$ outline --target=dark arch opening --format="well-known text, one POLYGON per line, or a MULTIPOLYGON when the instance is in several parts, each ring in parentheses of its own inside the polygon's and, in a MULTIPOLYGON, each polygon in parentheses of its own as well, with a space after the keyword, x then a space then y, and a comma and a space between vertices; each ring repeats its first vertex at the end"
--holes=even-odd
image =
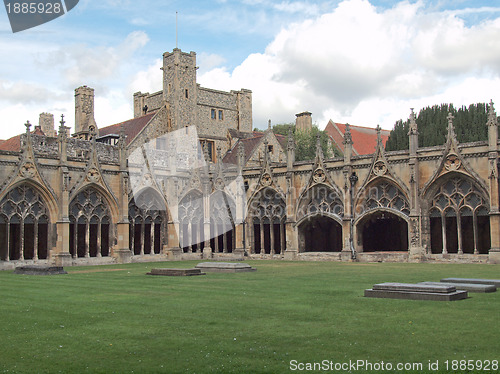
POLYGON ((408 251, 408 225, 406 221, 397 215, 385 211, 374 213, 363 219, 358 225, 361 235, 363 252, 392 251, 408 251))
POLYGON ((299 252, 338 252, 342 251, 342 228, 340 224, 331 218, 325 216, 318 215, 309 218, 303 221, 298 227, 299 233, 299 252))

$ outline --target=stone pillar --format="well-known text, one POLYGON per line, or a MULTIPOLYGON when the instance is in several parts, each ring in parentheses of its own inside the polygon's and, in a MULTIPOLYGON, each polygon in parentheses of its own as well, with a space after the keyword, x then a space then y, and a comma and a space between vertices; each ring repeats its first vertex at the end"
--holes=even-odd
POLYGON ((422 245, 422 231, 421 212, 419 192, 419 185, 420 177, 419 164, 417 155, 418 145, 418 131, 415 114, 413 108, 411 108, 408 137, 409 135, 409 145, 410 191, 410 215, 408 231, 409 245, 409 262, 422 262, 425 258, 425 250, 422 245))
POLYGON ((489 254, 489 263, 500 263, 500 230, 499 191, 498 158, 499 154, 498 149, 498 122, 496 113, 492 102, 491 100, 488 110, 488 119, 487 123, 488 129, 488 140, 489 150, 488 154, 489 162, 489 184, 490 206, 490 236, 491 240, 489 254))
MULTIPOLYGON (((67 141, 68 129, 65 125, 64 116, 62 114, 61 118, 58 136, 59 152, 59 181, 60 199, 58 220, 56 224, 57 232, 57 238, 54 262, 56 266, 69 266, 72 264, 72 260, 70 252, 70 231, 69 208, 69 186, 70 180, 69 171, 67 167, 67 141)), ((77 234, 76 225, 75 223, 75 245, 77 234)), ((75 246, 75 253, 77 258, 77 247, 75 246)))

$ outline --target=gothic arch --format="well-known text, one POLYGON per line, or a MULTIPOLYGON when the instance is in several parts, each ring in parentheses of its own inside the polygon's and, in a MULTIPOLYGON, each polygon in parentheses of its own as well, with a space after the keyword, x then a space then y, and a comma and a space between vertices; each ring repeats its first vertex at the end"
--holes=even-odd
POLYGON ((48 259, 50 248, 49 242, 51 227, 50 228, 51 216, 48 202, 43 195, 43 191, 32 183, 17 183, 5 193, 0 201, 0 260, 4 261, 17 260, 29 260, 48 259))
POLYGON ((210 229, 211 247, 213 252, 231 253, 235 246, 235 225, 234 223, 236 211, 236 205, 233 199, 225 192, 217 189, 210 197, 210 229))
POLYGON ((464 173, 454 172, 446 174, 435 181, 426 192, 423 207, 423 214, 429 218, 429 243, 431 253, 441 254, 456 253, 461 254, 465 253, 482 254, 487 254, 490 246, 489 217, 489 205, 488 194, 484 192, 482 186, 464 173))
POLYGON ((165 232, 168 215, 165 202, 162 195, 155 188, 145 187, 131 198, 128 205, 129 231, 129 247, 133 255, 156 254, 160 254, 162 251, 164 240, 163 232, 165 232))
POLYGON ((248 206, 248 219, 253 228, 252 232, 253 242, 252 253, 269 254, 273 255, 277 253, 283 254, 286 248, 285 228, 286 218, 286 205, 285 200, 280 193, 270 186, 259 190, 253 197, 248 206))
POLYGON ((302 193, 297 202, 295 214, 297 223, 307 217, 319 215, 327 215, 340 223, 344 213, 343 196, 339 190, 325 184, 320 183, 313 185, 302 193))
POLYGON ((391 210, 394 214, 398 215, 401 213, 408 216, 410 212, 410 204, 408 196, 401 187, 391 179, 380 177, 373 180, 358 192, 354 204, 355 214, 358 219, 367 213, 372 210, 379 210, 383 208, 391 210))
POLYGON ((108 207, 110 211, 110 217, 114 224, 118 219, 119 215, 119 211, 117 202, 113 195, 109 191, 98 184, 94 183, 86 183, 76 190, 72 192, 69 198, 69 201, 73 201, 80 193, 86 190, 92 189, 98 191, 105 200, 108 207))
POLYGON ((200 190, 192 189, 181 198, 178 207, 179 233, 179 238, 180 246, 186 253, 193 252, 199 253, 203 250, 205 241, 204 232, 204 200, 203 195, 200 190))
POLYGON ((356 238, 356 246, 358 251, 363 252, 392 251, 408 251, 409 247, 409 217, 404 213, 391 208, 380 207, 368 211, 356 219, 354 223, 354 236, 356 238))
POLYGON ((112 234, 112 225, 113 221, 109 203, 104 194, 99 189, 89 186, 81 190, 74 196, 69 205, 70 233, 70 252, 73 257, 106 257, 110 255, 110 251, 112 234))

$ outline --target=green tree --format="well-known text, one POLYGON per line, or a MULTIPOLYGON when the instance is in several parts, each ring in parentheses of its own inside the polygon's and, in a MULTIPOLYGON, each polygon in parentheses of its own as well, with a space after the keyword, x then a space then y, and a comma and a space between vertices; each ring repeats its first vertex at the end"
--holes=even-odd
POLYGON ((320 137, 320 142, 324 157, 327 158, 335 156, 340 156, 340 153, 336 150, 332 151, 329 145, 329 138, 327 133, 323 130, 321 130, 315 125, 309 130, 301 131, 297 130, 294 123, 289 123, 285 124, 278 124, 273 126, 273 133, 288 136, 289 130, 291 127, 296 145, 295 157, 297 161, 313 160, 316 156, 316 145, 318 133, 320 137))

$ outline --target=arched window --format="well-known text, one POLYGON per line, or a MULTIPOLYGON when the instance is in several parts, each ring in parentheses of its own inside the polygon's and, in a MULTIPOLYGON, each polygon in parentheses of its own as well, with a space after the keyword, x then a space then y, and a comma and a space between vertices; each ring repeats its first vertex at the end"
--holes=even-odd
POLYGON ((193 191, 183 197, 178 207, 179 227, 179 238, 180 246, 185 253, 191 252, 200 253, 204 247, 204 231, 203 197, 201 193, 193 191))
POLYGON ((276 191, 270 188, 266 188, 259 191, 254 198, 249 206, 249 210, 253 225, 253 253, 262 254, 274 254, 279 253, 283 254, 286 248, 285 228, 286 218, 286 206, 284 201, 276 191))
POLYGON ((129 202, 129 247, 134 255, 152 254, 160 254, 162 249, 163 237, 163 224, 167 221, 163 218, 166 216, 165 204, 157 192, 151 189, 147 189, 134 198, 129 202))
MULTIPOLYGON (((389 208, 403 213, 408 216, 410 212, 410 205, 405 195, 401 191, 401 190, 389 182, 384 181, 382 182, 368 187, 362 198, 362 211, 365 212, 373 209, 382 208, 389 208)), ((359 209, 356 209, 359 215, 359 209)))
POLYGON ((432 253, 476 253, 488 253, 490 242, 488 204, 474 184, 467 179, 456 177, 447 180, 442 183, 433 197, 429 212, 431 235, 431 247, 432 253))
POLYGON ((211 231, 210 235, 211 239, 211 247, 213 252, 218 253, 218 252, 229 253, 233 251, 235 241, 234 220, 236 207, 234 202, 224 191, 215 191, 210 198, 210 227, 211 231))
POLYGON ((109 250, 110 228, 111 220, 108 206, 104 198, 96 189, 88 188, 77 195, 71 202, 69 206, 70 230, 70 252, 73 257, 104 257, 109 256, 109 250))
POLYGON ((0 203, 0 252, 1 260, 5 261, 14 260, 27 260, 48 259, 48 243, 49 217, 47 208, 39 192, 35 189, 28 185, 24 184, 16 187, 7 193, 0 203))
POLYGON ((339 222, 342 218, 344 210, 341 193, 332 188, 322 184, 318 184, 309 189, 302 195, 297 212, 297 221, 303 221, 298 225, 299 252, 340 252, 342 249, 342 226, 339 222))

